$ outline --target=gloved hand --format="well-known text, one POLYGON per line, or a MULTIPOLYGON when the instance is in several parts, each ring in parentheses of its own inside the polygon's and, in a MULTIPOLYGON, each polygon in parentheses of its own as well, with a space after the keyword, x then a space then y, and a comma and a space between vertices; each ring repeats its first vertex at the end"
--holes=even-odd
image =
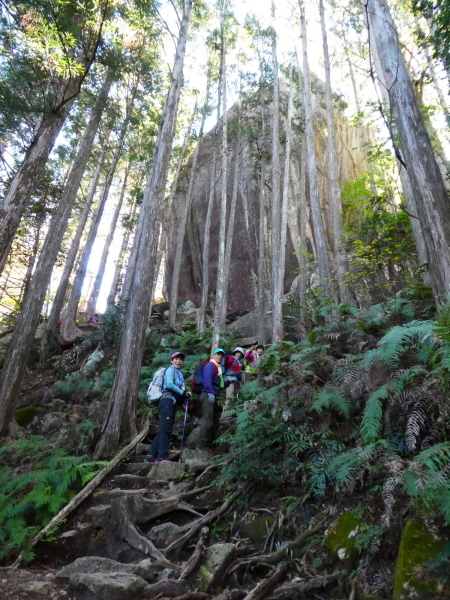
POLYGON ((214 404, 214 403, 216 399, 214 394, 208 393, 208 401, 210 404, 214 404))

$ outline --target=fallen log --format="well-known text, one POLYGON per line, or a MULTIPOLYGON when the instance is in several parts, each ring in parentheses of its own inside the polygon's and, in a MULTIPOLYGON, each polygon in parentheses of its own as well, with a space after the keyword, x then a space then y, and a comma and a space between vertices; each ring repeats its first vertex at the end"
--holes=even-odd
MULTIPOLYGON (((124 448, 109 462, 108 466, 103 469, 53 518, 50 521, 46 526, 33 537, 30 543, 27 547, 27 552, 40 541, 74 510, 92 493, 105 478, 121 461, 127 457, 140 441, 144 439, 148 432, 150 424, 148 420, 140 433, 124 448)), ((23 560, 23 553, 21 553, 11 567, 18 568, 23 560)))
POLYGON ((265 600, 275 587, 285 576, 289 569, 289 565, 287 563, 283 563, 274 573, 264 580, 256 585, 256 587, 252 590, 245 596, 244 600, 265 600))
POLYGON ((318 577, 302 582, 292 582, 284 585, 274 591, 270 596, 270 600, 293 600, 300 599, 304 594, 316 589, 326 586, 337 581, 345 572, 339 571, 326 576, 318 577))

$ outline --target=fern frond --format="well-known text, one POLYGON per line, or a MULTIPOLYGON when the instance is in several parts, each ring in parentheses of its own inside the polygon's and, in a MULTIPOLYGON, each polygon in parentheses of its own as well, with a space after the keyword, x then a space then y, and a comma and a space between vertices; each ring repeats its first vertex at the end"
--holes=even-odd
POLYGON ((340 414, 345 418, 349 418, 349 416, 351 405, 350 401, 338 391, 336 389, 329 387, 325 387, 317 394, 316 399, 311 407, 321 414, 325 408, 331 408, 340 414))
POLYGON ((383 412, 383 408, 382 401, 387 399, 389 395, 389 389, 387 383, 371 395, 367 402, 363 416, 360 430, 362 437, 365 442, 372 442, 376 440, 380 437, 381 424, 383 412))

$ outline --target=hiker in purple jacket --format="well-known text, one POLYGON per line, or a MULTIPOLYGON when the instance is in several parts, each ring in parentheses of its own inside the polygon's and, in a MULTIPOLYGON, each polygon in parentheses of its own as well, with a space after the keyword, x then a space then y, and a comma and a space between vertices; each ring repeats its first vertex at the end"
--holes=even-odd
POLYGON ((203 386, 200 398, 202 409, 202 417, 199 437, 197 445, 197 450, 205 450, 210 448, 219 430, 220 408, 218 402, 218 398, 222 387, 228 387, 234 380, 223 382, 223 376, 221 363, 225 355, 224 349, 217 348, 214 352, 210 362, 206 363, 203 367, 203 386))

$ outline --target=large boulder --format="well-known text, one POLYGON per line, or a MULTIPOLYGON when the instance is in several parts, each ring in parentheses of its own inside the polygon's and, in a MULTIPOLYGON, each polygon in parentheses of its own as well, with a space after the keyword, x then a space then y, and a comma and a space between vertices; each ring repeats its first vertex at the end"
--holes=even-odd
POLYGON ((226 543, 219 543, 207 548, 204 554, 203 562, 199 570, 195 579, 194 585, 199 591, 208 593, 221 584, 227 570, 235 556, 236 548, 234 544, 226 543))
POLYGON ((142 597, 143 595, 150 587, 144 579, 134 574, 112 572, 110 573, 76 573, 70 576, 69 583, 69 595, 72 600, 135 600, 142 597))
POLYGON ((180 479, 184 475, 185 471, 185 464, 168 461, 163 461, 160 463, 153 463, 150 471, 148 476, 150 480, 157 482, 166 482, 172 480, 180 479))
POLYGON ((145 559, 136 564, 127 564, 121 563, 105 558, 94 556, 85 556, 77 559, 72 563, 64 567, 54 576, 59 580, 68 581, 72 575, 79 574, 118 573, 137 575, 149 581, 154 581, 156 577, 156 573, 149 559, 145 559))
POLYGON ((326 542, 330 552, 343 561, 350 560, 354 555, 357 536, 361 525, 361 519, 352 512, 343 513, 325 533, 326 542))
POLYGON ((179 529, 179 527, 173 523, 167 522, 153 527, 147 535, 148 538, 154 543, 157 548, 163 548, 169 538, 173 533, 179 529))

